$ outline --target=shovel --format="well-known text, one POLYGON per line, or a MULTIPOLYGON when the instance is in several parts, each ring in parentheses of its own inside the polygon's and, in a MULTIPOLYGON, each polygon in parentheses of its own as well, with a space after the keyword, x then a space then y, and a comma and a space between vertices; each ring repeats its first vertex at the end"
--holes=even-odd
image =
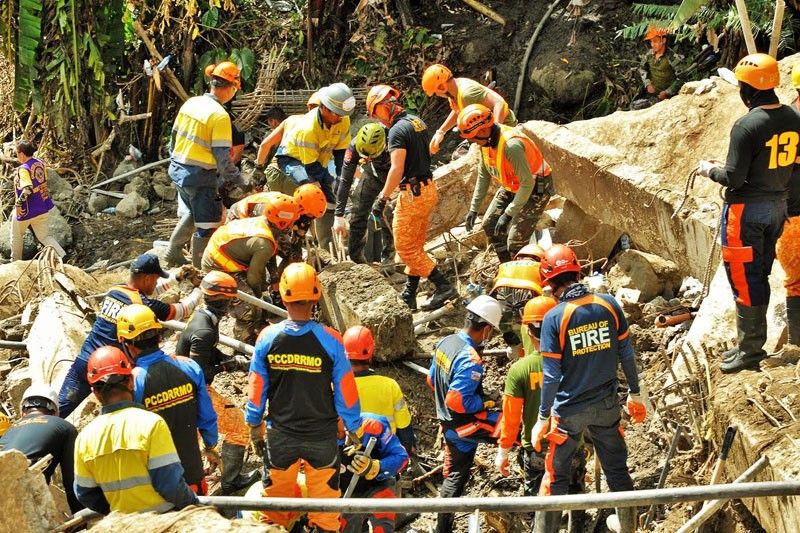
MULTIPOLYGON (((361 476, 354 474, 345 492, 342 497, 345 498, 350 498, 352 495, 361 476)), ((376 437, 370 437, 370 438, 364 451, 364 454, 369 457, 377 441, 376 437)))

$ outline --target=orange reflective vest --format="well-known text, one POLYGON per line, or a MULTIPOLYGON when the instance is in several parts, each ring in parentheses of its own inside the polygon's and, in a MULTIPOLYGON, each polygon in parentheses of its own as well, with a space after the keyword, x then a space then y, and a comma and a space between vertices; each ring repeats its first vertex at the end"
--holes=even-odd
POLYGON ((228 220, 249 218, 255 216, 254 211, 257 205, 268 203, 271 199, 282 195, 282 193, 274 191, 266 191, 252 194, 237 202, 232 205, 228 212, 229 213, 228 220))
POLYGON ((211 259, 225 272, 232 273, 246 271, 249 265, 240 263, 226 254, 226 246, 235 240, 256 237, 264 238, 271 242, 273 249, 277 250, 276 241, 268 224, 264 217, 249 218, 230 221, 215 231, 210 240, 207 249, 211 259))
POLYGON ((519 180, 514 171, 513 166, 509 164, 505 156, 505 150, 507 142, 512 139, 519 139, 523 144, 527 161, 532 174, 536 176, 549 176, 551 172, 550 166, 544 159, 539 149, 531 139, 514 128, 500 124, 501 131, 496 148, 486 147, 481 148, 483 163, 491 176, 506 190, 516 193, 520 185, 519 180))

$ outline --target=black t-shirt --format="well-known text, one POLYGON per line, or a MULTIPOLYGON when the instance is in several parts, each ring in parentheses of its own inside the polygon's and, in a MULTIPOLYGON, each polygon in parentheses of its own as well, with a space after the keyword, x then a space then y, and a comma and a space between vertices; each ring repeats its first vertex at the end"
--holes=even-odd
POLYGON ((731 203, 765 200, 779 200, 787 198, 790 184, 800 152, 800 113, 790 106, 782 105, 774 109, 755 108, 736 121, 731 131, 729 149, 725 168, 712 169, 710 176, 713 180, 727 187, 726 200, 731 203))
POLYGON ((44 472, 48 484, 57 466, 61 464, 63 484, 70 509, 73 513, 84 508, 78 501, 74 493, 73 483, 74 479, 74 444, 78 432, 74 426, 60 417, 36 413, 32 413, 24 416, 13 424, 9 430, 0 439, 0 450, 18 450, 34 463, 48 454, 53 455, 53 460, 44 472))
MULTIPOLYGON (((335 216, 344 216, 347 203, 354 179, 355 171, 359 164, 361 158, 355 147, 355 139, 353 139, 345 153, 339 185, 336 194, 336 201, 335 216)), ((371 159, 363 165, 364 172, 361 179, 376 179, 381 183, 385 183, 388 172, 391 166, 389 151, 385 150, 382 154, 375 158, 371 159)))
POLYGON ((219 339, 219 333, 218 328, 209 311, 202 309, 196 309, 186 327, 177 341, 175 355, 189 357, 199 364, 203 372, 206 384, 210 385, 221 369, 220 365, 227 357, 217 346, 219 339))
POLYGON ((429 146, 430 139, 426 124, 417 116, 402 112, 395 119, 389 131, 388 140, 388 152, 398 149, 406 149, 406 156, 403 175, 404 180, 412 177, 423 178, 432 176, 429 146))

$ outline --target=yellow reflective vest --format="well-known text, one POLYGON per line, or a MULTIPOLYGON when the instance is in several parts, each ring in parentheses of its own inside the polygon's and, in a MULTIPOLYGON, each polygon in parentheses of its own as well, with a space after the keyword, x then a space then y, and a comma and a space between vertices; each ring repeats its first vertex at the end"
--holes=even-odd
POLYGON ((246 271, 249 265, 240 263, 229 256, 226 252, 226 246, 233 241, 240 239, 248 239, 254 237, 264 238, 271 242, 273 250, 277 250, 277 244, 272 232, 264 216, 257 217, 234 220, 227 223, 215 231, 208 244, 206 250, 213 261, 225 272, 230 273, 246 271))
POLYGON ((189 98, 182 106, 174 122, 172 131, 173 139, 173 145, 171 157, 174 161, 187 165, 191 165, 210 170, 216 169, 217 162, 212 152, 212 148, 230 148, 232 144, 232 128, 230 116, 221 104, 209 94, 189 98))
POLYGON ((291 157, 306 165, 317 162, 325 167, 331 159, 334 150, 346 150, 351 142, 350 129, 350 118, 346 116, 338 123, 327 128, 323 123, 318 109, 314 109, 290 121, 284 121, 285 128, 278 154, 291 157))
POLYGON ((393 433, 398 428, 407 428, 411 423, 411 417, 400 386, 394 379, 376 374, 371 373, 362 376, 357 375, 355 379, 362 411, 381 415, 387 418, 390 424, 393 433))

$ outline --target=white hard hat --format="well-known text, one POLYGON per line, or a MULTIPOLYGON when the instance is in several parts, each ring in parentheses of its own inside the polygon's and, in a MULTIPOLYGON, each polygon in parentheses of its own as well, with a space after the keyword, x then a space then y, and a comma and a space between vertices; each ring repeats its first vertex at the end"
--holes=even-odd
POLYGON ((356 103, 355 99, 351 90, 345 83, 335 83, 324 88, 319 91, 320 99, 322 105, 339 116, 348 116, 352 114, 355 109, 356 103))
POLYGON ((487 295, 480 295, 475 298, 467 305, 466 309, 494 327, 499 330, 502 314, 502 305, 494 298, 487 295))
POLYGON ((43 383, 34 383, 26 389, 22 397, 21 405, 25 406, 27 400, 34 398, 40 398, 46 400, 51 404, 48 408, 54 412, 58 412, 59 401, 57 392, 47 384, 43 383))

